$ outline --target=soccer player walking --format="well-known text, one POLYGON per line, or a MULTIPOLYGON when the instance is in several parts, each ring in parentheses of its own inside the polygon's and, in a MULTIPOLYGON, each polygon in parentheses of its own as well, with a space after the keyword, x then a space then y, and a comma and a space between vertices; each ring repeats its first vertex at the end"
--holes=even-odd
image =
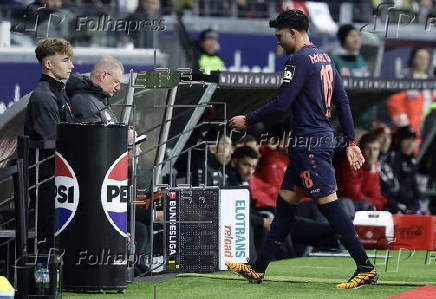
POLYGON ((330 57, 311 43, 307 34, 309 25, 308 17, 298 10, 288 10, 283 12, 275 19, 270 21, 270 27, 274 28, 278 42, 290 57, 287 61, 284 70, 283 82, 277 94, 269 103, 250 113, 233 117, 228 123, 234 128, 240 129, 260 121, 271 115, 283 112, 291 108, 293 113, 293 142, 289 148, 291 161, 286 171, 276 205, 276 214, 258 260, 251 264, 226 262, 227 267, 234 272, 246 278, 251 282, 259 283, 263 280, 265 271, 273 257, 274 253, 289 233, 294 217, 296 206, 304 193, 317 202, 319 209, 339 236, 342 243, 356 263, 357 269, 349 281, 335 286, 338 288, 349 289, 376 282, 378 275, 359 240, 352 222, 337 199, 335 175, 332 161, 335 145, 334 131, 330 124, 331 104, 335 104, 347 143, 346 154, 349 162, 353 169, 358 169, 364 164, 364 159, 359 148, 354 140, 354 126, 348 99, 341 79, 330 57))

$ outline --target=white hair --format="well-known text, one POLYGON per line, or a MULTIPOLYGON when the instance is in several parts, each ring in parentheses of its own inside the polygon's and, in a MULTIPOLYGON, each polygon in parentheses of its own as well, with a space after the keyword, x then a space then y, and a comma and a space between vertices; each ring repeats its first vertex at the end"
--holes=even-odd
POLYGON ((124 72, 124 68, 121 62, 115 58, 111 56, 104 56, 98 60, 95 64, 91 72, 91 76, 95 76, 103 71, 110 72, 116 69, 120 69, 123 74, 124 72))

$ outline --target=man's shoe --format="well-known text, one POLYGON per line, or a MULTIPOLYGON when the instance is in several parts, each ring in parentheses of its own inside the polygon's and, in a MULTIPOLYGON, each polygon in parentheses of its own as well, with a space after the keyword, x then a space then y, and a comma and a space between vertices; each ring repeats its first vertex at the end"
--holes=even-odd
POLYGON ((257 284, 261 283, 264 277, 264 273, 259 273, 253 270, 249 264, 239 263, 229 262, 225 263, 229 270, 230 270, 236 274, 245 278, 251 283, 257 283, 257 284))
POLYGON ((146 264, 140 263, 136 263, 134 267, 134 276, 137 277, 139 276, 140 277, 146 276, 150 274, 150 268, 145 265, 146 264))
POLYGON ((352 289, 359 288, 366 284, 371 284, 376 283, 379 278, 379 276, 375 268, 358 268, 353 275, 347 282, 336 285, 336 288, 345 289, 352 289))

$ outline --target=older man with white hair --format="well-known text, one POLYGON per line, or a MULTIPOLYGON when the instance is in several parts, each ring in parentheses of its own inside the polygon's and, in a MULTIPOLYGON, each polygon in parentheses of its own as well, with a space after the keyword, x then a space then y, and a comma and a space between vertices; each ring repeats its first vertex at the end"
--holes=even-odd
POLYGON ((94 66, 89 77, 82 75, 72 75, 66 85, 66 90, 71 102, 72 110, 77 122, 110 124, 116 122, 116 118, 112 110, 109 105, 109 98, 119 91, 124 70, 122 63, 113 57, 109 56, 104 56, 94 66))

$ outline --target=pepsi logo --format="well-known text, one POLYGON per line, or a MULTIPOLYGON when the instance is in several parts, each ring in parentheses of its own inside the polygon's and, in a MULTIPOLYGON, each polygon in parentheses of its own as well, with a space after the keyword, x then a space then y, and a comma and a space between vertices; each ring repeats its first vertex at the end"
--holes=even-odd
POLYGON ((172 199, 176 199, 176 192, 169 192, 169 198, 172 199))
POLYGON ((59 152, 55 152, 55 185, 56 189, 55 206, 55 236, 59 235, 68 225, 74 217, 76 212, 80 197, 78 181, 74 172, 68 162, 59 152))
POLYGON ((115 230, 119 232, 123 237, 127 237, 127 203, 129 198, 128 177, 128 158, 127 153, 123 153, 109 168, 104 179, 101 190, 101 198, 102 206, 108 220, 115 230))

